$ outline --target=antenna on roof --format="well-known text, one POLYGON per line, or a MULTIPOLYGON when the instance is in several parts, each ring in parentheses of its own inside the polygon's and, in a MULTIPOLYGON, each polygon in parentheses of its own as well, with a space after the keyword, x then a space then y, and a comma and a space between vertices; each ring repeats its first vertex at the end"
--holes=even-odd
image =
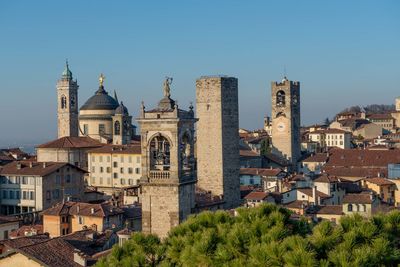
POLYGON ((284 75, 285 80, 287 76, 286 68, 286 65, 284 65, 284 71, 283 69, 284 75))

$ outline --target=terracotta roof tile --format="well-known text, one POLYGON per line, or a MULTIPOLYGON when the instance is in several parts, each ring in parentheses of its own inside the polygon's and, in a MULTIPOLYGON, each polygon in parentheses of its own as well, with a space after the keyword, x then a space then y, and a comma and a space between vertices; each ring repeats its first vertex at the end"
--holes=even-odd
POLYGON ((383 178, 379 177, 375 177, 373 178, 368 178, 364 180, 367 182, 374 183, 374 184, 382 186, 383 185, 394 185, 396 184, 388 179, 383 178))
POLYGON ((342 215, 344 214, 342 209, 342 205, 327 205, 325 206, 319 206, 316 212, 318 214, 338 215, 342 215))
POLYGON ((329 156, 327 153, 317 153, 315 154, 310 156, 304 159, 303 162, 326 162, 328 160, 329 156))
POLYGON ((14 161, 4 166, 0 171, 0 175, 24 175, 41 176, 45 176, 50 174, 65 166, 69 166, 72 168, 74 168, 86 173, 86 171, 75 166, 69 163, 45 162, 20 161, 14 161))
POLYGON ((120 154, 141 154, 141 148, 140 144, 138 145, 107 145, 97 148, 93 149, 88 151, 88 153, 101 153, 120 154))
POLYGON ((64 215, 80 215, 85 216, 102 217, 106 217, 110 216, 125 213, 121 208, 113 206, 107 203, 95 204, 80 202, 66 202, 64 203, 59 203, 52 207, 41 212, 42 215, 51 215, 55 216, 64 215))
POLYGON ((343 203, 348 203, 365 204, 370 204, 373 202, 372 197, 373 196, 368 193, 362 193, 358 194, 346 194, 343 199, 343 203))
POLYGON ((283 172, 283 170, 278 168, 271 169, 267 168, 241 168, 240 170, 240 174, 243 175, 251 175, 270 176, 276 176, 281 173, 283 172))
POLYGON ((37 148, 90 148, 99 147, 105 145, 98 141, 89 137, 64 137, 57 139, 44 144, 38 146, 37 148))

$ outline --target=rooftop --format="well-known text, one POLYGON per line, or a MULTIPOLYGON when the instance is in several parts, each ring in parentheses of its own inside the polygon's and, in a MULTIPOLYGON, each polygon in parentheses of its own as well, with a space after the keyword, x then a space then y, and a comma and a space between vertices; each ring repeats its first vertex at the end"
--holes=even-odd
POLYGON ((0 175, 24 175, 41 176, 45 176, 50 174, 54 172, 63 167, 68 166, 76 169, 82 172, 86 173, 86 171, 69 163, 47 162, 18 161, 14 161, 4 166, 0 171, 0 175))
POLYGON ((96 140, 89 137, 61 137, 61 138, 54 140, 44 144, 38 146, 37 148, 91 148, 103 146, 103 144, 96 140))
POLYGON ((373 202, 372 195, 368 193, 361 193, 357 194, 346 194, 343 199, 343 203, 348 203, 365 204, 370 204, 373 202))
POLYGON ((125 212, 121 208, 113 206, 108 203, 95 204, 80 202, 67 202, 63 203, 61 202, 52 207, 45 210, 41 212, 41 215, 59 216, 62 215, 76 215, 96 217, 106 217, 121 214, 125 212))
POLYGON ((124 154, 141 154, 141 146, 139 145, 106 145, 101 147, 90 150, 88 153, 95 153, 124 154))

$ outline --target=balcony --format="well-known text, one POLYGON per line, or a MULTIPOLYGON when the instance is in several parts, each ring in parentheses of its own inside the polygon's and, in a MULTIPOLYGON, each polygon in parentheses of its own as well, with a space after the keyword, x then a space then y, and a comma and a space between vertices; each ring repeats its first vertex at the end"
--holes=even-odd
POLYGON ((168 171, 161 171, 151 170, 149 173, 150 180, 151 179, 161 179, 159 180, 169 179, 170 177, 170 172, 168 171))

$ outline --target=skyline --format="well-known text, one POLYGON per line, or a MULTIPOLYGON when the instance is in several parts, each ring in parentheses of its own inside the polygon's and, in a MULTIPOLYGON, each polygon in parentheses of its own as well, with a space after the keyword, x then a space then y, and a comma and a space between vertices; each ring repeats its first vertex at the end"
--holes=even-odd
POLYGON ((377 2, 363 1, 324 3, 313 1, 300 4, 294 1, 287 1, 276 3, 253 2, 246 5, 236 1, 177 3, 152 2, 152 4, 121 2, 111 5, 99 0, 95 10, 91 4, 72 1, 65 5, 49 1, 38 4, 26 1, 15 3, 0 3, 1 47, 0 51, 2 80, 0 104, 0 123, 3 127, 0 136, 0 146, 14 145, 12 142, 44 142, 56 138, 56 83, 64 69, 65 59, 68 58, 71 70, 79 85, 79 107, 98 89, 98 77, 102 72, 106 77, 105 88, 112 95, 114 89, 136 119, 142 99, 147 107, 154 106, 162 96, 162 81, 166 75, 175 78, 171 90, 172 97, 184 108, 195 102, 195 79, 205 75, 224 74, 238 78, 239 88, 240 127, 252 129, 262 128, 263 116, 271 113, 270 97, 271 91, 270 82, 282 80, 285 70, 289 80, 298 80, 301 84, 301 114, 302 125, 320 122, 350 105, 385 104, 394 104, 394 98, 399 95, 397 78, 400 73, 397 63, 400 59, 400 34, 399 2, 393 1, 377 2))

